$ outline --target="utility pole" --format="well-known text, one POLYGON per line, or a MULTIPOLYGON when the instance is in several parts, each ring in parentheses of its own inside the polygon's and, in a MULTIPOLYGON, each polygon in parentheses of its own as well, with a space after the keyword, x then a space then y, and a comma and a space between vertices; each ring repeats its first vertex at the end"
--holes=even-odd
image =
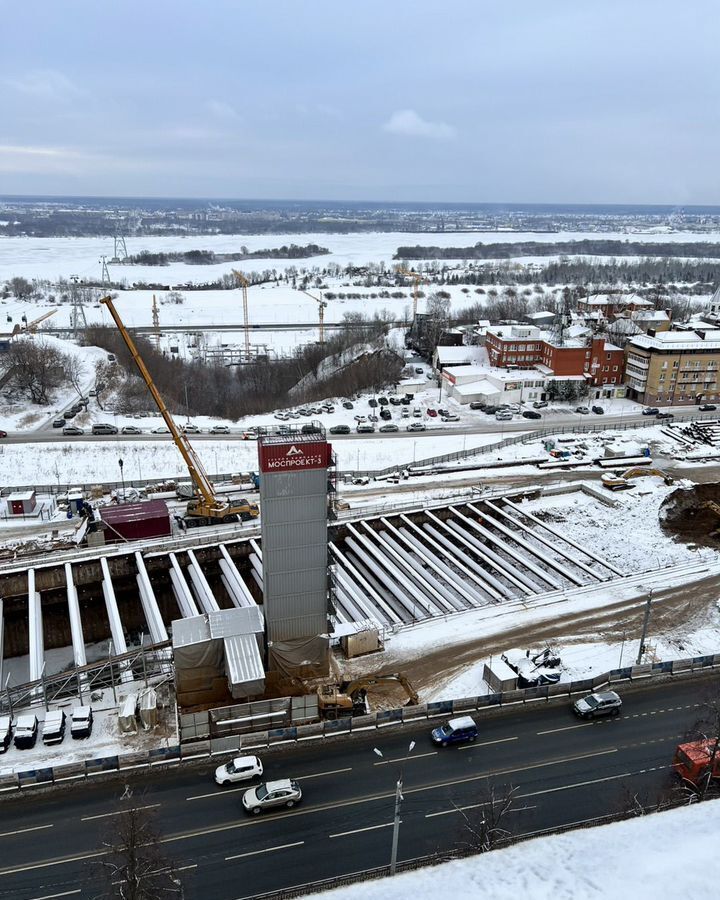
MULTIPOLYGON (((399 833, 401 821, 400 814, 403 797, 402 790, 404 765, 415 746, 415 741, 411 741, 406 754, 401 763, 398 779, 396 783, 393 829, 390 868, 389 872, 390 876, 396 875, 397 857, 399 838, 399 833)), ((383 753, 377 748, 373 748, 373 752, 378 756, 383 757, 383 753)))
POLYGON ((636 662, 636 665, 641 665, 642 657, 645 651, 645 642, 650 615, 653 592, 651 588, 648 592, 641 637, 640 645, 636 662))

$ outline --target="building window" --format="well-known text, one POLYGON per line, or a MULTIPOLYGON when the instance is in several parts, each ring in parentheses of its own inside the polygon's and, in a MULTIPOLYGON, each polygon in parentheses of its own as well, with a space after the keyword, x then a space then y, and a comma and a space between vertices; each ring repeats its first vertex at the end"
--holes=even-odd
POLYGON ((613 371, 616 372, 618 371, 618 366, 616 365, 614 366, 613 367, 613 371))

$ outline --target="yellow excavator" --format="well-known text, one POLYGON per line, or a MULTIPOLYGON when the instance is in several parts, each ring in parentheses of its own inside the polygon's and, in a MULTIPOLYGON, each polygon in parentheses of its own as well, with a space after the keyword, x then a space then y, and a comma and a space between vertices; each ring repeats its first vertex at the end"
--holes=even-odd
POLYGON ((115 307, 111 297, 101 298, 100 303, 107 307, 132 357, 156 404, 189 471, 197 495, 188 501, 185 514, 179 521, 185 527, 192 527, 217 524, 257 518, 259 514, 258 506, 243 499, 229 501, 217 495, 201 461, 184 432, 180 431, 162 399, 142 358, 115 307))
POLYGON ((666 485, 672 485, 674 481, 670 475, 662 470, 655 468, 633 467, 621 472, 608 472, 603 474, 601 478, 602 485, 609 490, 614 491, 629 489, 634 487, 632 480, 645 476, 654 476, 662 478, 666 485))
POLYGON ((400 673, 381 673, 368 675, 352 681, 348 681, 333 685, 321 685, 317 690, 320 715, 325 718, 334 718, 365 714, 367 710, 366 696, 368 688, 378 685, 391 684, 398 684, 403 688, 408 698, 406 705, 410 706, 419 704, 419 696, 406 677, 400 673))

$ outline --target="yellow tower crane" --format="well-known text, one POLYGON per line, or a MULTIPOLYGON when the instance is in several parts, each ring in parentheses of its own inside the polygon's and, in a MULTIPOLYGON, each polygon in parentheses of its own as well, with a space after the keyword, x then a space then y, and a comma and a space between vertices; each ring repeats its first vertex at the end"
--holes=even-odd
POLYGON ((240 283, 242 290, 243 313, 244 321, 244 346, 246 362, 250 362, 250 340, 249 325, 248 302, 248 290, 249 282, 242 272, 233 269, 233 274, 240 283))
POLYGON ((326 301, 322 300, 322 293, 319 298, 311 294, 305 290, 301 291, 318 303, 319 323, 319 344, 323 346, 325 341, 324 326, 324 311, 328 304, 326 301))
POLYGON ((39 325, 51 317, 56 314, 57 310, 52 310, 47 312, 39 317, 25 324, 24 329, 23 329, 26 333, 35 334, 39 325))
POLYGON ((395 271, 398 274, 412 279, 414 283, 413 286, 413 322, 417 316, 418 298, 418 285, 421 283, 429 284, 430 283, 428 279, 416 272, 407 270, 401 267, 396 267, 395 271))

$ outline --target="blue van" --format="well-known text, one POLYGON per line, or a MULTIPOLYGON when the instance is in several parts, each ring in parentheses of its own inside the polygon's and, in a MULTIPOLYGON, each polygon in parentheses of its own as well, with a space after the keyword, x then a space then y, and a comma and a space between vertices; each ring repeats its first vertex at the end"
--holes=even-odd
POLYGON ((446 723, 435 729, 431 733, 432 740, 435 744, 443 746, 453 743, 471 742, 475 740, 478 734, 477 725, 470 715, 456 718, 451 719, 446 723))

